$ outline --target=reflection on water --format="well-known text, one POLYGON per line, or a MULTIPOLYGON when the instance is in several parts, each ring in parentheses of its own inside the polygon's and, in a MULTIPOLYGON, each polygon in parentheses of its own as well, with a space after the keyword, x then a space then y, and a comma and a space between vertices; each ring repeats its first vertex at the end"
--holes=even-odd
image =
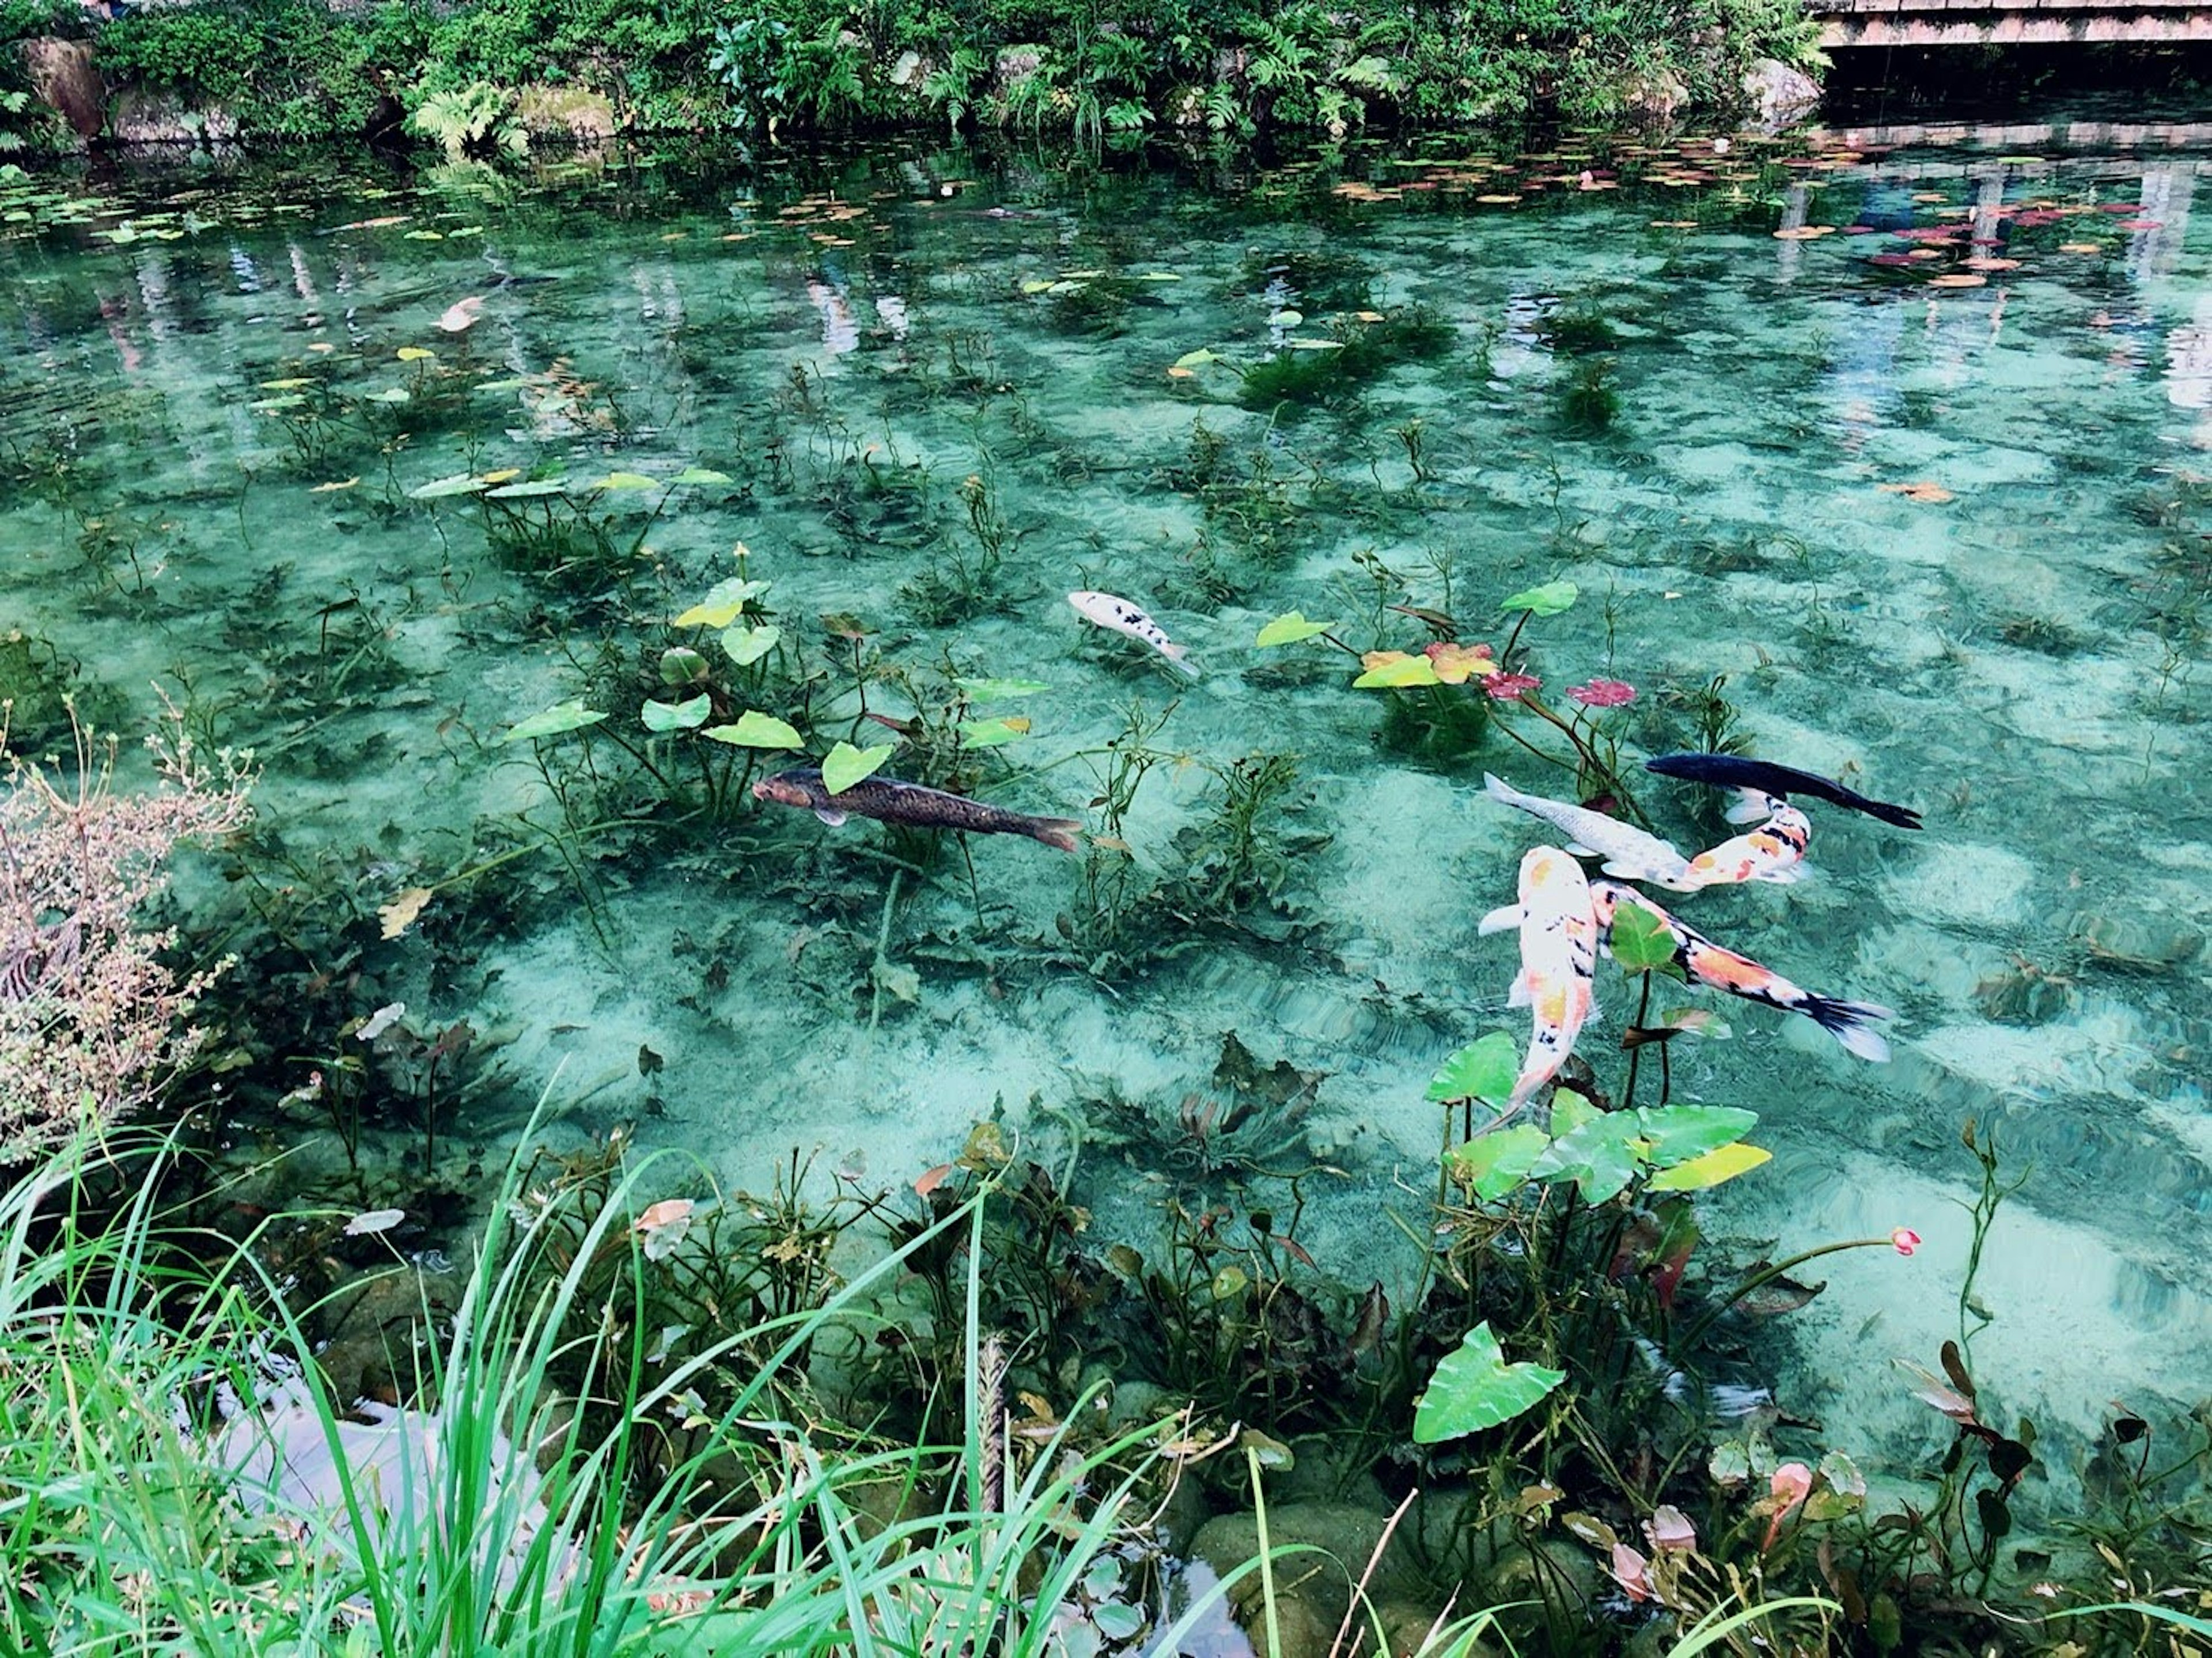
MULTIPOLYGON (((110 724, 144 724, 160 682, 266 763, 256 910, 308 963, 264 999, 315 1002, 334 1022, 403 1000, 426 1032, 466 1017, 523 1099, 544 1082, 584 1124, 627 1115, 750 1181, 797 1139, 910 1178, 991 1112, 1065 1162, 1105 1224, 1145 1234, 1155 1197, 1206 1163, 1083 1106, 1185 1096, 1235 1033, 1259 1060, 1319 1074, 1298 1121, 1315 1256, 1364 1284, 1396 1238, 1382 1212, 1434 1168, 1433 1066, 1506 1012, 1512 945, 1474 929, 1510 893, 1532 826, 1480 800, 1486 766, 1542 793, 1565 785, 1502 741, 1455 760, 1407 752, 1333 650, 1252 648, 1265 620, 1295 608, 1368 644, 1420 642, 1392 602, 1447 608, 1494 642, 1501 595, 1566 577, 1583 600, 1536 630, 1538 673, 1637 684, 1613 729, 1644 752, 1692 744, 1717 688, 1759 751, 1924 809, 1923 835, 1817 811, 1810 881, 1699 896, 1685 918, 1809 985, 1900 1009, 1898 1060, 1861 1066, 1805 1022, 1741 1011, 1736 1039, 1676 1054, 1678 1090, 1759 1109, 1776 1163, 1719 1199, 1730 1229, 1786 1250, 1912 1225, 1922 1254, 1838 1256, 1827 1294, 1793 1321, 1796 1402, 1837 1433, 1932 1430, 1878 1356, 1928 1359, 1956 1324, 1971 1117, 2030 1181, 2002 1213, 1982 1280, 1984 1368, 2048 1427, 2205 1390, 2209 867, 2202 677, 2212 305, 2188 148, 1956 147, 1850 132, 1776 145, 1705 141, 1097 174, 962 155, 884 155, 716 179, 603 176, 126 179, 91 206, 63 190, 14 206, 0 258, 7 620, 79 662, 78 694, 110 724), (1121 825, 1140 895, 1216 831, 1240 758, 1296 755, 1263 825, 1271 861, 1231 926, 1161 898, 1133 956, 1075 941, 1089 864, 1000 836, 909 877, 910 845, 775 808, 717 824, 619 789, 577 819, 586 742, 501 744, 509 726, 567 698, 639 697, 737 542, 815 668, 817 722, 911 720, 931 674, 1034 680, 992 798, 1030 812, 1099 814, 1132 720, 1158 752, 1121 825), (611 588, 492 553, 490 503, 411 493, 458 474, 671 477, 696 465, 727 481, 594 498, 639 566, 611 588), (1328 353, 1315 339, 1419 317, 1442 334, 1293 404, 1246 407, 1237 368, 1328 353), (1134 597, 1206 667, 1194 686, 1075 620, 1060 595, 1081 587, 1134 597), (375 912, 425 885, 421 923, 387 942, 375 912), (985 558, 996 568, 980 600, 945 598, 985 558)), ((1707 802, 1650 789, 1668 835, 1707 845, 1707 802)), ((623 745, 678 767, 685 739, 623 727, 623 745)), ((1608 972, 1609 1017, 1583 1040, 1602 1069, 1626 1011, 1608 972)), ((483 1091, 479 1139, 511 1126, 483 1091)))

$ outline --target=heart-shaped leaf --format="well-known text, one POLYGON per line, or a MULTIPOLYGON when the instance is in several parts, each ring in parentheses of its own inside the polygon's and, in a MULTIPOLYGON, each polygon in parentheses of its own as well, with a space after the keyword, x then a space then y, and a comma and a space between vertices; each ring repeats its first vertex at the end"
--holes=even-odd
POLYGON ((1431 1444, 1501 1424, 1525 1413, 1565 1382, 1565 1372, 1528 1363, 1508 1363, 1486 1321, 1469 1331, 1460 1347, 1440 1363, 1429 1385, 1417 1403, 1413 1434, 1416 1442, 1431 1444))
POLYGON ((586 487, 604 491, 634 491, 658 487, 657 481, 648 477, 636 472, 617 471, 592 482, 586 487))
POLYGON ((965 748, 976 749, 997 747, 1029 734, 1033 722, 1023 717, 1003 717, 965 722, 959 728, 961 742, 965 748))
POLYGON ((446 477, 416 487, 408 492, 410 500, 426 501, 483 491, 489 487, 485 480, 475 474, 462 474, 446 477))
POLYGON ((643 704, 641 712, 642 722, 649 731, 658 733, 694 729, 702 725, 711 712, 711 695, 702 692, 696 697, 674 704, 649 701, 643 704))
POLYGON ((1392 689, 1441 684, 1441 681, 1431 661, 1425 655, 1406 657, 1379 665, 1364 671, 1352 682, 1354 689, 1392 689))
POLYGON ((823 760, 820 768, 823 786, 832 796, 841 793, 874 773, 890 758, 896 745, 889 744, 860 750, 846 742, 837 742, 823 760))
POLYGON ((726 483, 731 482, 729 476, 720 471, 694 465, 678 472, 667 481, 672 485, 698 485, 726 483))
POLYGON ((1177 359, 1174 367, 1184 368, 1192 368, 1218 361, 1218 355, 1209 349, 1200 349, 1185 354, 1177 359))
POLYGON ((1529 1125, 1520 1125, 1503 1130, 1494 1131, 1453 1148, 1443 1159, 1450 1176, 1470 1188, 1476 1198, 1488 1202, 1501 1198, 1521 1186, 1549 1142, 1542 1130, 1529 1125))
POLYGON ((1654 1176, 1649 1186, 1652 1191, 1683 1191, 1699 1190, 1719 1185, 1769 1161, 1772 1154, 1761 1148, 1741 1143, 1727 1145, 1710 1152, 1680 1163, 1654 1176))
POLYGON ((1624 901, 1617 906, 1610 931, 1609 947, 1615 960, 1626 972, 1638 973, 1662 969, 1674 963, 1678 942, 1657 913, 1633 901, 1624 901))
POLYGON ((1601 1114, 1554 1139, 1529 1170, 1531 1178, 1543 1180, 1574 1179, 1585 1203, 1604 1203, 1622 1191, 1638 1171, 1641 1127, 1636 1113, 1601 1114))
POLYGON ((699 626, 723 629, 733 623, 750 600, 765 591, 769 584, 732 576, 716 584, 700 602, 675 618, 673 625, 681 627, 699 626))
POLYGON ((775 750, 800 750, 805 744, 798 730, 781 720, 758 711, 747 710, 735 723, 708 728, 702 734, 709 738, 734 745, 775 750))
POLYGON ((563 481, 557 479, 544 479, 504 485, 487 491, 486 499, 500 501, 539 498, 564 493, 567 486, 563 481))
POLYGON ((1557 580, 1517 592, 1501 601, 1500 609, 1505 610, 1525 610, 1537 616, 1548 616, 1564 612, 1574 604, 1578 595, 1578 587, 1572 581, 1557 580))
POLYGON ((1296 610, 1273 619, 1261 629, 1255 640, 1255 647, 1266 648, 1300 642, 1326 633, 1334 623, 1316 623, 1309 620, 1296 610))
POLYGON ((1739 1140, 1758 1122, 1757 1114, 1739 1108, 1690 1105, 1676 1105, 1641 1110, 1638 1114, 1648 1162, 1662 1169, 1689 1161, 1739 1140))
POLYGON ((672 688, 700 683, 708 676, 705 659, 696 651, 683 646, 664 651, 659 662, 659 671, 663 683, 672 688))
POLYGON ((588 709, 580 700, 574 699, 558 703, 519 723, 502 738, 502 744, 545 738, 595 725, 607 718, 605 712, 588 709))
POLYGON ((757 625, 752 627, 727 629, 720 635, 720 646, 734 664, 739 666, 749 666, 775 648, 781 640, 782 631, 774 625, 757 625))
POLYGON ((1426 1099, 1445 1102, 1477 1097, 1497 1104, 1509 1099, 1518 1072, 1519 1057, 1516 1039, 1508 1033, 1497 1030, 1456 1051, 1445 1061, 1427 1088, 1426 1099))

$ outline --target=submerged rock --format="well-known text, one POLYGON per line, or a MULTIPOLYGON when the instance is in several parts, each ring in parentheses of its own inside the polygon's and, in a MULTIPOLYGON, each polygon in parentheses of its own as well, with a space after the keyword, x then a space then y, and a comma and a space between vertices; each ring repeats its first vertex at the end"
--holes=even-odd
POLYGON ((2087 913, 2075 918, 2069 935, 2085 947, 2091 957, 2103 966, 2124 971, 2151 973, 2168 971, 2195 959, 2203 946, 2203 935, 2186 926, 2147 916, 2087 913))
MULTIPOLYGON (((1303 1658, 1328 1654, 1351 1605, 1353 1588, 1381 1548, 1383 1552, 1366 1586, 1370 1599, 1401 1596, 1417 1588, 1419 1580, 1405 1557, 1405 1540, 1395 1533, 1384 1549, 1387 1515, 1376 1510, 1339 1503, 1292 1502, 1268 1507, 1268 1539, 1272 1546, 1300 1551, 1278 1558, 1274 1571, 1279 1649, 1267 1646, 1262 1576, 1255 1571, 1237 1581, 1229 1596, 1255 1652, 1271 1658, 1303 1658)), ((1190 1554, 1224 1577, 1261 1552, 1257 1517, 1249 1511, 1217 1516, 1200 1528, 1192 1543, 1190 1554)))

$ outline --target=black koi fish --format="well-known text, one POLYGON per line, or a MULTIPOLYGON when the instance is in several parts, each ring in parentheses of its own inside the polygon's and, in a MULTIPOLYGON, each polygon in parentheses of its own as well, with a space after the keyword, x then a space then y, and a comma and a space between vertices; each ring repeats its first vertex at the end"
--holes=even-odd
POLYGON ((849 813, 903 826, 975 833, 1019 835, 1070 853, 1079 850, 1077 835, 1084 826, 1079 819, 1031 816, 921 785, 878 776, 866 778, 833 796, 824 785, 819 768, 805 767, 788 770, 756 782, 751 792, 756 799, 812 811, 823 822, 834 827, 845 822, 849 813))
POLYGON ((1660 774, 1723 787, 1752 791, 1778 798, 1797 794, 1807 795, 1867 814, 1904 829, 1921 829, 1921 814, 1909 808, 1872 799, 1831 779, 1787 766, 1726 754, 1679 752, 1654 756, 1645 761, 1645 769, 1660 774))

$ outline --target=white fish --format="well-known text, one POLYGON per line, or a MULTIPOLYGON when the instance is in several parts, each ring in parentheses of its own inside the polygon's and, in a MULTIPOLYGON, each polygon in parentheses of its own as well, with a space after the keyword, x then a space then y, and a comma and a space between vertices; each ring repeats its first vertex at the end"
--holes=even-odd
POLYGON ((443 331, 455 334, 465 332, 478 320, 478 314, 484 302, 482 295, 471 295, 458 301, 441 314, 437 325, 443 331))
POLYGON ((1699 884, 1689 878, 1687 861, 1669 842, 1610 816, 1568 803, 1521 793, 1488 773, 1485 774, 1486 793, 1492 799, 1542 819, 1571 837, 1566 850, 1577 854, 1601 856, 1605 872, 1624 878, 1645 881, 1677 891, 1695 890, 1699 884))
POLYGON ((1125 598, 1101 592, 1079 591, 1068 593, 1066 601, 1087 622, 1143 641, 1156 649, 1180 672, 1195 678, 1200 671, 1187 660, 1187 647, 1170 640, 1168 635, 1144 610, 1125 598))
POLYGON ((1532 1040, 1507 1105, 1507 1115, 1518 1111, 1570 1057, 1582 1026, 1596 1011, 1593 983, 1598 934, 1589 884, 1579 865, 1559 847, 1538 847, 1525 854, 1519 869, 1519 903, 1494 910, 1483 919, 1479 931, 1488 933, 1518 925, 1522 963, 1509 995, 1509 1005, 1532 1008, 1532 1040))

